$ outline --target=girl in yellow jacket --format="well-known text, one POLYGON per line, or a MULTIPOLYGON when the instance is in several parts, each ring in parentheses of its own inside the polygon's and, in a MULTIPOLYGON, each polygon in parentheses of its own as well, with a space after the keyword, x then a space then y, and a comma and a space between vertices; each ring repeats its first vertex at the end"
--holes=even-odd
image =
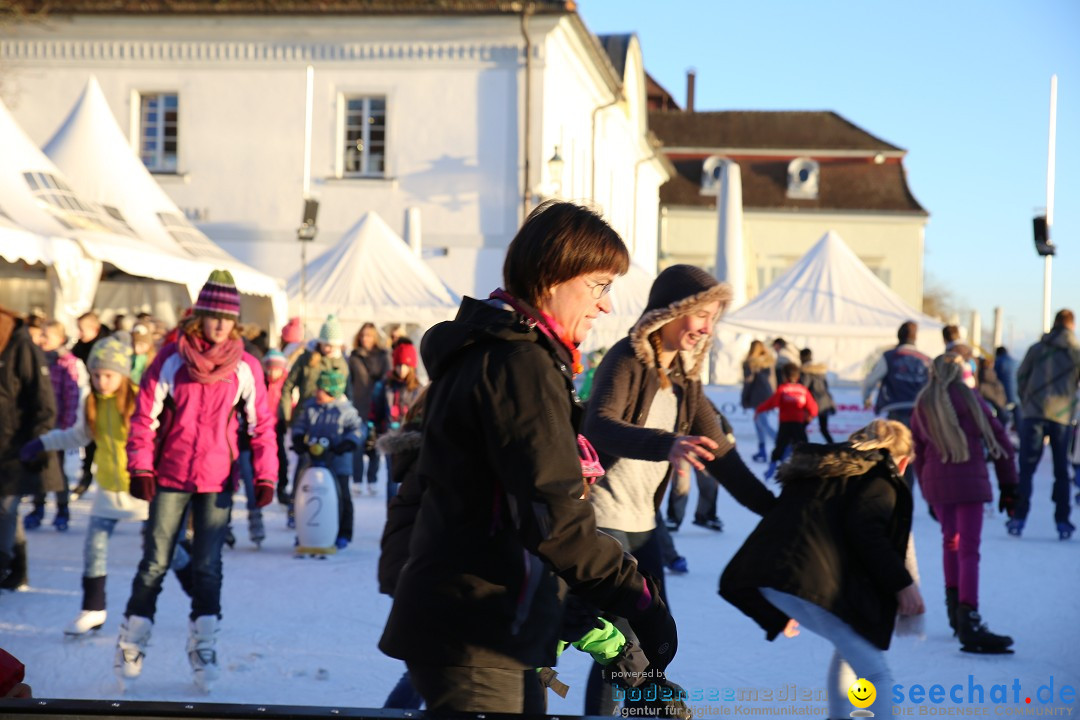
POLYGON ((112 335, 99 341, 93 347, 87 363, 91 379, 92 392, 83 395, 76 423, 68 429, 55 429, 28 443, 23 452, 65 450, 84 446, 93 441, 97 446, 95 457, 97 490, 91 511, 84 552, 83 597, 82 612, 64 629, 66 635, 77 636, 100 628, 106 620, 105 594, 108 540, 119 520, 145 521, 148 516, 148 502, 133 497, 129 492, 126 445, 137 390, 130 380, 133 350, 130 345, 112 335))

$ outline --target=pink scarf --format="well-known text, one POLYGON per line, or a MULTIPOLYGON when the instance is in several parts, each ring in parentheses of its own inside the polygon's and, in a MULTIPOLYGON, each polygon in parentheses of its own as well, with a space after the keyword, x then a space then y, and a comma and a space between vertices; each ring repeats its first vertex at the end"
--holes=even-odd
POLYGON ((215 345, 200 337, 191 338, 185 333, 180 333, 177 343, 179 353, 186 363, 190 375, 199 383, 208 384, 219 381, 228 376, 233 374, 244 352, 243 342, 238 339, 231 339, 215 345))
POLYGON ((542 310, 534 310, 529 306, 499 287, 489 295, 490 299, 497 299, 510 305, 513 309, 534 321, 538 330, 547 337, 557 343, 570 355, 572 372, 575 377, 584 370, 579 349, 556 319, 542 310))

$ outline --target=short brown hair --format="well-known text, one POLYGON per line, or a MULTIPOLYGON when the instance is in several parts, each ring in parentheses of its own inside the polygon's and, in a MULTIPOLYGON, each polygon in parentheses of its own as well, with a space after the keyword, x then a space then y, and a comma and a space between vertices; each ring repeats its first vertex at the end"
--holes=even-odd
POLYGON ((784 365, 782 372, 785 380, 792 383, 798 382, 802 369, 799 363, 790 362, 784 365))
POLYGON ((1056 328, 1060 328, 1072 325, 1075 326, 1075 317, 1073 311, 1066 309, 1062 309, 1055 315, 1054 326, 1056 328))
POLYGON ((629 267, 629 253, 619 235, 594 211, 573 203, 549 201, 537 207, 527 218, 508 248, 503 268, 504 288, 512 295, 538 308, 545 292, 554 286, 590 272, 611 272, 618 275, 624 275, 629 267))

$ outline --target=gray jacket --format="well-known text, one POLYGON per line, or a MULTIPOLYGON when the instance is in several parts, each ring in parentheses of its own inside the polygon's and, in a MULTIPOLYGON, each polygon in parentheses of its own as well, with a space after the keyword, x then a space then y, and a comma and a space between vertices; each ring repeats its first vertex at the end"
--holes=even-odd
POLYGON ((1080 346, 1071 330, 1064 328, 1054 328, 1029 349, 1017 372, 1017 386, 1023 418, 1042 419, 1066 425, 1071 423, 1075 409, 1077 388, 1080 383, 1080 346))

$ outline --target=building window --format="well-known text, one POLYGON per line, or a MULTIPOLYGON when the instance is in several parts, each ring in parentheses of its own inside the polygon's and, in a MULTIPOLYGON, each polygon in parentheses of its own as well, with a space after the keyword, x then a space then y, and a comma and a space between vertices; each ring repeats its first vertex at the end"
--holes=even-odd
POLYGON ((343 144, 342 168, 345 176, 366 176, 381 177, 385 175, 386 159, 386 97, 358 96, 347 96, 344 103, 343 144))
POLYGON ((140 97, 140 155, 145 165, 151 172, 168 173, 177 173, 178 123, 178 95, 174 93, 143 93, 140 97))

